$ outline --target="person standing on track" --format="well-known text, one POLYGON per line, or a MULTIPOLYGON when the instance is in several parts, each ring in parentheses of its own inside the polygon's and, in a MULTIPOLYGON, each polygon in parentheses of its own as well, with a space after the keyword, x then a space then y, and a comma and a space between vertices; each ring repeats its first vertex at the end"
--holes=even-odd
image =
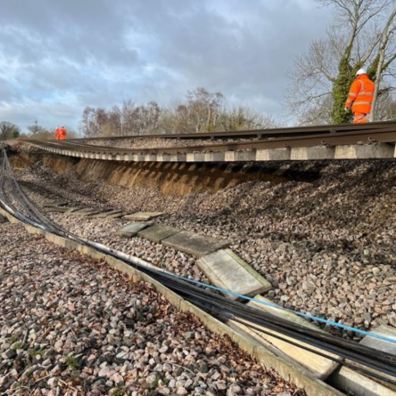
POLYGON ((357 71, 355 79, 351 85, 347 100, 345 104, 345 111, 350 111, 351 109, 354 116, 353 121, 354 124, 363 124, 368 123, 368 116, 371 111, 374 97, 375 85, 373 81, 371 81, 365 69, 362 68, 357 71))
POLYGON ((55 136, 56 140, 65 140, 67 136, 67 132, 65 127, 63 126, 56 128, 55 132, 55 136))

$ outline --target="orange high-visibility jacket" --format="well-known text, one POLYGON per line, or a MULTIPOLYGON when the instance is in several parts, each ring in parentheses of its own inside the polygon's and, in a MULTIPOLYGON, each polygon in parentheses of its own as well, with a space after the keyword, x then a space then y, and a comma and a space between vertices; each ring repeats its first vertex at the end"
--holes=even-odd
POLYGON ((67 131, 66 133, 66 128, 62 127, 61 129, 60 127, 60 140, 62 140, 66 139, 67 131))
POLYGON ((55 138, 58 140, 65 140, 66 138, 67 133, 65 128, 60 127, 56 129, 55 134, 55 138))
POLYGON ((59 132, 60 128, 56 128, 55 133, 55 139, 58 140, 59 140, 59 132))
POLYGON ((56 128, 55 131, 55 139, 58 140, 65 140, 67 135, 66 128, 56 128))
POLYGON ((366 114, 370 113, 374 96, 375 85, 373 81, 370 80, 367 74, 364 74, 357 77, 353 82, 350 88, 349 94, 347 100, 345 104, 345 108, 350 109, 352 106, 352 113, 361 113, 366 114))

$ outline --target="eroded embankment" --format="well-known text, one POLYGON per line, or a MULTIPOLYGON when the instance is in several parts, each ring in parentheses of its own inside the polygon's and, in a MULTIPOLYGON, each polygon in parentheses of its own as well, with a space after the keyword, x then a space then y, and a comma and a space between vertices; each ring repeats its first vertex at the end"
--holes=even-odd
MULTIPOLYGON (((281 182, 275 183, 257 180, 231 185, 216 191, 195 191, 189 185, 190 194, 178 195, 170 190, 164 194, 163 184, 149 183, 142 178, 142 185, 136 182, 129 188, 112 185, 98 172, 89 177, 90 168, 82 169, 83 162, 71 160, 67 162, 47 157, 45 167, 37 163, 18 172, 18 180, 37 202, 41 200, 40 196, 49 194, 72 205, 111 207, 128 211, 159 211, 165 213, 156 222, 180 229, 231 241, 231 248, 271 282, 273 289, 268 292, 268 297, 289 308, 307 311, 359 327, 372 328, 382 324, 396 326, 394 297, 396 293, 396 249, 394 244, 396 213, 396 162, 383 160, 310 162, 266 164, 257 168, 264 176, 282 174, 281 182), (55 161, 59 161, 59 168, 55 168, 55 161)), ((190 270, 193 264, 189 258, 185 260, 174 252, 165 252, 161 246, 147 248, 146 242, 139 238, 133 238, 120 244, 114 234, 121 225, 91 219, 82 223, 67 215, 64 220, 57 218, 64 226, 87 237, 118 248, 128 248, 128 252, 153 262, 167 262, 172 270, 182 274, 198 275, 190 270)), ((37 158, 15 158, 13 162, 21 167, 24 160, 33 163, 37 158)))
MULTIPOLYGON (((228 187, 232 187, 248 181, 268 181, 274 184, 287 180, 293 174, 277 175, 278 167, 267 166, 265 170, 257 166, 249 165, 229 164, 179 163, 130 163, 115 161, 106 161, 65 157, 49 154, 39 155, 35 154, 12 156, 12 164, 17 168, 29 166, 39 161, 46 167, 59 174, 66 174, 72 171, 83 181, 100 180, 108 184, 125 187, 157 188, 162 194, 181 195, 200 192, 215 192, 228 187)), ((298 175, 304 178, 313 178, 317 175, 309 173, 298 175)))

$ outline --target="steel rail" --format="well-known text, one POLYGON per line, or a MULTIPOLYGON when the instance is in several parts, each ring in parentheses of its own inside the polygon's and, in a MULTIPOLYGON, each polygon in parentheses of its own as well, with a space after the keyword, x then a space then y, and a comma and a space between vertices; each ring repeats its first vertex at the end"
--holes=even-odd
POLYGON ((136 134, 127 135, 88 137, 68 139, 68 141, 76 141, 115 140, 133 139, 137 138, 141 139, 150 138, 179 139, 223 139, 254 138, 303 135, 307 134, 324 133, 331 134, 345 131, 364 130, 368 130, 386 128, 390 126, 396 126, 396 120, 376 122, 365 124, 344 124, 322 125, 299 127, 270 128, 262 129, 237 130, 209 132, 179 133, 162 133, 142 135, 136 134))
POLYGON ((97 153, 108 153, 116 155, 141 154, 184 154, 188 152, 219 152, 282 148, 305 147, 310 147, 320 145, 332 146, 343 145, 381 143, 396 143, 396 127, 392 127, 370 130, 361 130, 345 132, 331 135, 318 134, 306 136, 271 138, 253 141, 220 143, 216 143, 200 145, 164 147, 140 148, 116 148, 108 146, 102 146, 74 143, 45 141, 45 142, 32 139, 23 139, 23 141, 38 146, 48 147, 80 152, 97 153))
MULTIPOLYGON (((22 206, 28 206, 27 209, 31 216, 21 214, 10 206, 10 203, 5 201, 4 188, 3 182, 5 175, 11 179, 15 179, 8 166, 6 156, 3 156, 3 179, 1 184, 0 205, 21 221, 36 226, 38 222, 40 227, 63 237, 77 241, 81 244, 92 247, 103 253, 108 254, 145 273, 160 282, 188 300, 195 303, 207 311, 215 313, 223 318, 240 320, 241 318, 249 321, 254 325, 260 325, 300 341, 305 342, 329 352, 358 363, 396 378, 396 357, 387 353, 379 351, 373 349, 342 338, 297 325, 289 321, 247 306, 235 301, 230 300, 211 291, 198 287, 176 277, 172 274, 166 273, 143 265, 128 258, 114 250, 94 242, 88 241, 73 234, 56 225, 54 230, 53 223, 48 220, 44 223, 45 215, 39 215, 31 207, 32 203, 22 189, 15 189, 16 195, 22 206), (30 201, 31 206, 26 204, 30 201)), ((386 376, 380 376, 383 381, 396 384, 394 380, 386 376)), ((373 373, 368 372, 371 376, 373 373)))

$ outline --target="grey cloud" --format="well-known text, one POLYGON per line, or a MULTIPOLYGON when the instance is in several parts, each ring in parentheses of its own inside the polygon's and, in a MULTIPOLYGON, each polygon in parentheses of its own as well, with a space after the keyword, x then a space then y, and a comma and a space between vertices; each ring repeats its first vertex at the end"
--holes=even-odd
POLYGON ((8 117, 25 125, 37 118, 44 125, 52 126, 63 117, 76 127, 84 106, 111 106, 129 98, 137 102, 156 100, 163 104, 171 103, 179 98, 189 89, 202 85, 213 91, 222 91, 233 104, 241 104, 282 117, 282 98, 288 86, 288 74, 293 65, 293 58, 307 48, 311 40, 323 33, 331 16, 328 11, 316 8, 314 0, 251 0, 244 2, 237 0, 198 1, 192 0, 137 0, 133 1, 83 0, 49 1, 0 0, 0 120, 8 117))

